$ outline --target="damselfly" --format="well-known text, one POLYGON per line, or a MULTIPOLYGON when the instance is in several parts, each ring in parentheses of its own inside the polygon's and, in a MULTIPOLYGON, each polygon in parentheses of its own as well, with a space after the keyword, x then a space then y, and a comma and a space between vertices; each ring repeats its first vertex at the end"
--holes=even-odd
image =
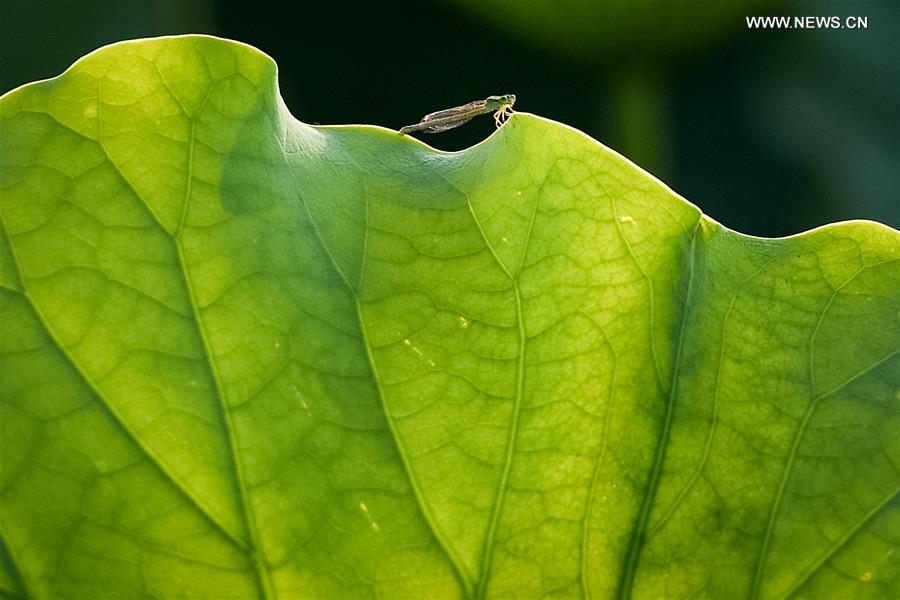
POLYGON ((427 114, 416 124, 403 127, 398 131, 402 134, 418 131, 422 131, 426 133, 436 133, 448 130, 462 125, 478 115, 494 112, 494 119, 498 128, 512 113, 512 107, 516 99, 515 95, 511 94, 496 96, 490 96, 483 100, 474 101, 464 105, 427 114))

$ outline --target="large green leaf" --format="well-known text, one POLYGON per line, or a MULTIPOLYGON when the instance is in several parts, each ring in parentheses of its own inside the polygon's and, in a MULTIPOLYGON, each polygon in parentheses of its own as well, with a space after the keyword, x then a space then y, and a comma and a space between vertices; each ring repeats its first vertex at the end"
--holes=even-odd
POLYGON ((450 155, 384 129, 366 126, 310 127, 293 119, 278 97, 274 62, 250 47, 212 38, 183 37, 114 44, 84 58, 62 76, 13 91, 2 99, 2 593, 47 598, 154 597, 268 598, 335 597, 884 597, 900 595, 900 234, 876 223, 846 222, 780 240, 753 239, 727 230, 620 156, 577 131, 532 115, 518 114, 485 143, 450 155))

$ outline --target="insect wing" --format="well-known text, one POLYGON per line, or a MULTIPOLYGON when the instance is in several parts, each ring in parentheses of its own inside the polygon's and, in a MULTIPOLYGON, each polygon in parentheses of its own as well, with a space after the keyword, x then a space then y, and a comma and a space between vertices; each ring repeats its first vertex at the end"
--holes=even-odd
MULTIPOLYGON (((460 126, 466 123, 472 119, 472 117, 457 120, 447 121, 445 116, 442 122, 422 128, 422 131, 426 133, 437 133, 449 130, 460 126)), ((420 125, 428 125, 424 118, 420 125)))
POLYGON ((427 114, 421 120, 422 123, 433 120, 442 119, 479 111, 485 110, 486 104, 486 100, 479 100, 460 106, 427 114))

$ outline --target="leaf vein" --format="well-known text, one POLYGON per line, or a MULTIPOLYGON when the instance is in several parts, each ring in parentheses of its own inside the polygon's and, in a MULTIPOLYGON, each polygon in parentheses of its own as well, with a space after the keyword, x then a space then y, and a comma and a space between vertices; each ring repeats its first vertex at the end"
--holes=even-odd
MULTIPOLYGON (((389 409, 381 380, 374 358, 369 340, 362 309, 362 303, 360 291, 364 280, 364 271, 361 267, 357 286, 353 285, 343 271, 325 240, 306 200, 301 193, 300 198, 317 240, 338 275, 354 299, 362 344, 364 348, 375 388, 393 440, 422 516, 433 536, 453 567, 455 575, 466 592, 471 595, 472 584, 469 576, 460 559, 439 528, 416 478, 392 415, 389 409)), ((368 223, 369 195, 366 191, 366 223, 368 223)), ((368 233, 366 233, 365 248, 368 244, 368 233)))
MULTIPOLYGON (((496 530, 505 502, 518 428, 524 389, 524 373, 527 338, 524 326, 522 303, 519 282, 502 261, 488 238, 475 212, 469 194, 465 192, 466 205, 483 240, 495 260, 512 284, 515 302, 516 317, 519 341, 516 383, 516 393, 510 423, 510 429, 507 441, 507 450, 484 543, 482 562, 478 579, 476 597, 484 599, 492 564, 494 543, 496 538, 496 530)), ((524 261, 527 254, 539 201, 539 195, 535 200, 534 212, 524 241, 519 267, 524 261)))
MULTIPOLYGON (((5 548, 8 558, 15 570, 15 574, 22 586, 26 598, 37 598, 36 588, 29 575, 24 569, 22 561, 15 548, 11 542, 2 520, 0 520, 0 547, 5 548)), ((4 587, 0 588, 4 592, 12 592, 12 589, 4 587)))
POLYGON ((897 487, 882 501, 877 504, 840 538, 809 567, 790 587, 781 597, 783 600, 788 598, 796 592, 804 585, 841 549, 868 523, 883 509, 900 494, 900 487, 897 487))
MULTIPOLYGON (((630 598, 633 594, 633 588, 643 547, 645 543, 651 510, 656 499, 659 483, 661 478, 673 420, 684 341, 690 314, 690 306, 692 297, 696 257, 696 249, 701 221, 699 219, 694 228, 688 256, 688 280, 686 297, 683 304, 680 326, 665 407, 665 414, 659 439, 641 505, 626 555, 618 595, 620 599, 630 598)), ((619 222, 618 217, 614 215, 617 225, 619 222)))
POLYGON ((590 540, 590 522, 597 483, 608 445, 608 436, 612 401, 614 397, 619 363, 619 357, 604 329, 592 316, 583 311, 578 311, 596 326, 601 333, 613 355, 614 359, 608 398, 605 406, 601 448, 596 459, 586 502, 585 514, 582 523, 582 532, 580 566, 580 577, 583 596, 587 600, 592 597, 588 575, 588 555, 590 540))
MULTIPOLYGON (((170 471, 166 464, 151 448, 144 444, 140 436, 131 427, 68 349, 62 342, 37 304, 27 291, 26 280, 22 274, 23 291, 19 292, 26 301, 51 340, 67 363, 71 366, 92 393, 106 409, 121 429, 150 461, 177 490, 197 508, 204 517, 232 543, 239 548, 246 549, 246 545, 238 535, 228 529, 197 496, 195 496, 180 478, 170 471)), ((21 270, 12 240, 8 233, 4 220, 0 217, 0 225, 8 239, 14 265, 21 275, 21 270)))
POLYGON ((713 396, 713 408, 710 426, 707 435, 701 460, 688 482, 655 525, 648 532, 648 539, 653 537, 666 523, 675 512, 699 480, 708 459, 716 429, 718 414, 718 408, 722 370, 725 356, 725 341, 727 324, 737 297, 737 291, 732 297, 721 327, 721 343, 713 396))
POLYGON ((810 336, 808 347, 808 362, 811 400, 808 408, 794 436, 776 493, 772 503, 767 521, 766 529, 754 571, 749 597, 754 600, 759 597, 764 573, 770 551, 775 526, 785 494, 787 483, 793 470, 795 461, 802 438, 821 397, 815 395, 816 389, 814 359, 815 340, 825 317, 842 286, 834 290, 821 312, 810 336))
MULTIPOLYGON (((225 393, 219 368, 216 363, 206 328, 196 296, 181 241, 184 231, 185 219, 189 209, 190 194, 193 165, 194 124, 200 113, 199 110, 197 116, 191 117, 192 123, 188 158, 187 179, 181 218, 175 233, 172 237, 177 253, 181 274, 188 295, 194 322, 201 341, 206 364, 214 385, 215 396, 221 410, 227 435, 230 455, 235 474, 239 495, 239 500, 245 523, 250 534, 252 548, 250 552, 250 557, 263 598, 274 598, 273 584, 262 553, 260 535, 253 511, 250 506, 249 492, 246 483, 246 478, 238 451, 237 434, 225 393)), ((136 189, 132 188, 135 194, 143 200, 136 189)))

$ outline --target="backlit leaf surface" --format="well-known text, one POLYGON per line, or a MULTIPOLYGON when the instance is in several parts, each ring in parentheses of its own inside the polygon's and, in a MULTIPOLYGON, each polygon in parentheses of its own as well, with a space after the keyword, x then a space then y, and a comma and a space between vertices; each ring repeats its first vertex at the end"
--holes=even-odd
POLYGON ((254 48, 218 39, 194 36, 121 43, 91 53, 58 78, 16 89, 0 101, 2 447, 0 577, 3 595, 43 598, 157 597, 262 598, 622 597, 651 598, 897 597, 900 591, 900 234, 875 222, 845 222, 779 240, 752 238, 725 229, 630 162, 577 131, 533 115, 518 114, 485 142, 460 153, 442 153, 392 131, 369 126, 312 127, 294 120, 278 96, 275 63, 254 48))

